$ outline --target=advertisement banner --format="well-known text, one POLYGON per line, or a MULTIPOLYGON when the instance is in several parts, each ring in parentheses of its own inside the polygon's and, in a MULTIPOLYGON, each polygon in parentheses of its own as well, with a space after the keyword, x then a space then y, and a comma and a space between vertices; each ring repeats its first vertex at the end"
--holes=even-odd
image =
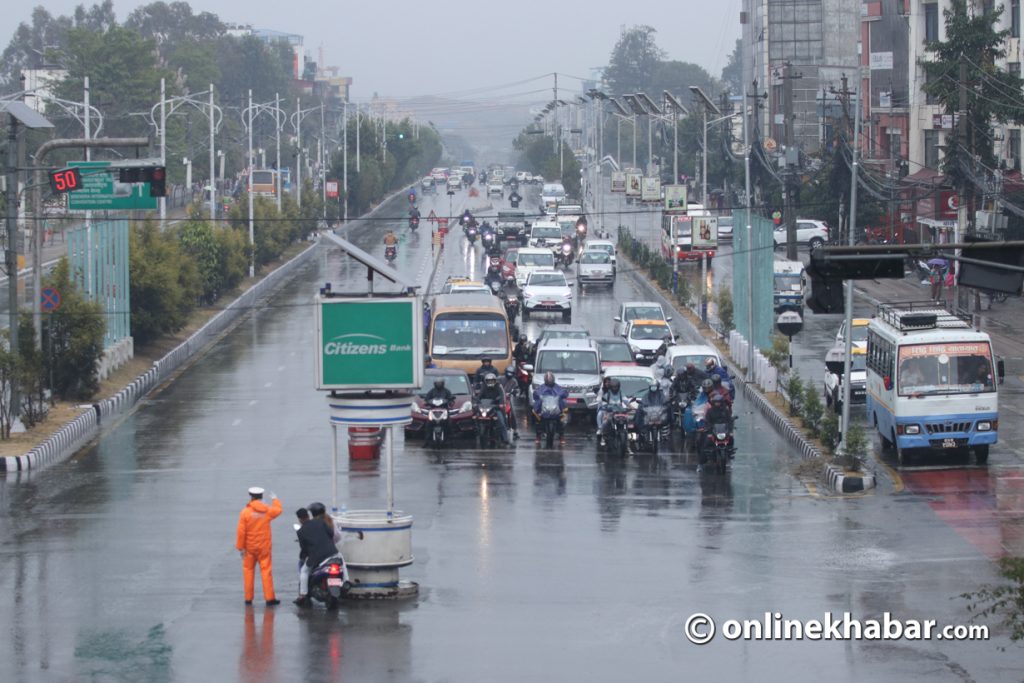
POLYGON ((625 192, 626 188, 626 172, 614 171, 611 175, 611 192, 625 192))
POLYGON ((693 230, 692 239, 692 244, 695 249, 700 248, 715 247, 718 243, 718 218, 711 216, 694 216, 692 219, 693 230))
POLYGON ((643 177, 642 182, 641 201, 648 202, 661 202, 661 188, 660 179, 656 177, 643 177))
POLYGON ((687 208, 687 187, 684 185, 666 185, 664 188, 664 211, 685 211, 687 208))
POLYGON ((422 302, 417 296, 391 299, 355 298, 317 298, 316 371, 316 389, 322 390, 389 389, 417 389, 423 384, 422 302))
POLYGON ((626 184, 625 193, 627 197, 640 197, 641 195, 642 174, 638 172, 629 172, 625 174, 626 178, 626 184))

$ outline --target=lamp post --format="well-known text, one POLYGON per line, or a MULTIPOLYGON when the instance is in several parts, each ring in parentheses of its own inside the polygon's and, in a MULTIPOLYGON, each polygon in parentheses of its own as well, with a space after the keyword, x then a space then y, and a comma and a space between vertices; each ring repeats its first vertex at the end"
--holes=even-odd
POLYGON ((707 198, 707 129, 709 124, 708 115, 709 110, 718 116, 721 116, 722 112, 698 86, 690 86, 691 92, 699 99, 702 106, 703 125, 702 172, 702 203, 706 210, 708 205, 707 198))
MULTIPOLYGON (((275 122, 276 162, 275 183, 276 209, 281 212, 281 179, 280 156, 280 134, 284 112, 279 108, 280 98, 276 93, 275 98, 272 102, 253 104, 250 97, 249 105, 243 114, 248 114, 248 118, 243 117, 243 124, 250 128, 254 117, 262 113, 273 114, 275 122)), ((266 168, 266 148, 258 148, 261 168, 266 168)), ((250 159, 253 159, 252 152, 250 145, 250 159)))
POLYGON ((296 146, 298 151, 296 161, 296 193, 297 205, 301 209, 302 203, 302 183, 301 172, 303 156, 301 132, 301 125, 304 118, 311 113, 320 110, 320 105, 306 109, 301 109, 301 103, 299 98, 296 98, 296 110, 290 117, 292 125, 296 133, 296 146))
POLYGON ((186 177, 185 184, 187 189, 191 194, 192 188, 192 162, 189 158, 185 157, 182 161, 186 168, 186 177))

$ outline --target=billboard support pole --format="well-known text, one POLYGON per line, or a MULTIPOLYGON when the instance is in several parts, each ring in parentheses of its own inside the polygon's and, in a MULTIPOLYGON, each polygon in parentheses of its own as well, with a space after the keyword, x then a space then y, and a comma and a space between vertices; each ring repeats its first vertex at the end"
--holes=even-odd
POLYGON ((337 425, 331 423, 332 435, 332 508, 337 510, 338 502, 338 440, 337 425))

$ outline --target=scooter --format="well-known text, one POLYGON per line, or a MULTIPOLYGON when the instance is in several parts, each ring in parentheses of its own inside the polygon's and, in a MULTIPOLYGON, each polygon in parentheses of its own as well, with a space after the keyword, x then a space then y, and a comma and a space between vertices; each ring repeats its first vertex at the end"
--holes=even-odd
POLYGON ((420 220, 419 216, 410 216, 409 221, 409 228, 414 232, 419 226, 420 220))
POLYGON ((443 448, 448 438, 451 411, 447 402, 442 398, 434 398, 429 401, 426 409, 428 420, 426 428, 426 446, 436 448, 443 448))
POLYGON ((309 579, 309 597, 326 605, 329 610, 337 608, 339 600, 350 591, 351 586, 346 562, 340 553, 336 553, 321 563, 311 571, 309 579))
POLYGON ((397 256, 397 247, 393 245, 388 245, 385 249, 385 260, 390 263, 394 262, 397 256))

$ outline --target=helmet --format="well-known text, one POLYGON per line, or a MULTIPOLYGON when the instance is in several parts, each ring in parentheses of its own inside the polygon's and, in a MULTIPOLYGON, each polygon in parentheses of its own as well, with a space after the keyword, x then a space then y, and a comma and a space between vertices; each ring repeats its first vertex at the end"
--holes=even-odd
POLYGON ((316 517, 325 514, 326 510, 325 505, 319 502, 312 502, 307 508, 309 512, 312 517, 316 517))
POLYGON ((439 377, 440 378, 435 379, 433 384, 434 388, 441 389, 445 387, 445 381, 444 379, 439 377))
POLYGON ((519 342, 524 343, 524 344, 528 342, 528 340, 525 334, 521 334, 519 338, 519 342))
POLYGON ((690 373, 695 372, 696 369, 694 363, 690 362, 687 362, 685 367, 686 371, 686 372, 690 373))
POLYGON ((490 366, 492 363, 492 359, 488 358, 483 358, 482 360, 482 364, 485 365, 490 366))
POLYGON ((484 383, 488 386, 495 386, 497 382, 497 376, 493 373, 487 373, 484 377, 484 383))
POLYGON ((705 366, 709 369, 713 369, 716 365, 716 360, 712 357, 707 357, 705 361, 705 366))
POLYGON ((712 389, 713 385, 712 381, 710 379, 706 379, 701 382, 701 387, 706 394, 712 389))
POLYGON ((515 369, 514 365, 511 364, 506 367, 505 373, 506 377, 514 377, 515 373, 515 369))
POLYGON ((544 384, 548 386, 555 386, 555 377, 553 373, 549 371, 545 373, 544 378, 544 384))
POLYGON ((652 394, 661 390, 660 384, 656 380, 652 380, 649 385, 648 390, 652 394))
POLYGON ((722 382, 722 379, 720 375, 716 374, 711 378, 712 383, 716 386, 720 386, 722 382))
POLYGON ((610 390, 615 393, 619 392, 621 385, 618 379, 612 378, 609 384, 610 390))

